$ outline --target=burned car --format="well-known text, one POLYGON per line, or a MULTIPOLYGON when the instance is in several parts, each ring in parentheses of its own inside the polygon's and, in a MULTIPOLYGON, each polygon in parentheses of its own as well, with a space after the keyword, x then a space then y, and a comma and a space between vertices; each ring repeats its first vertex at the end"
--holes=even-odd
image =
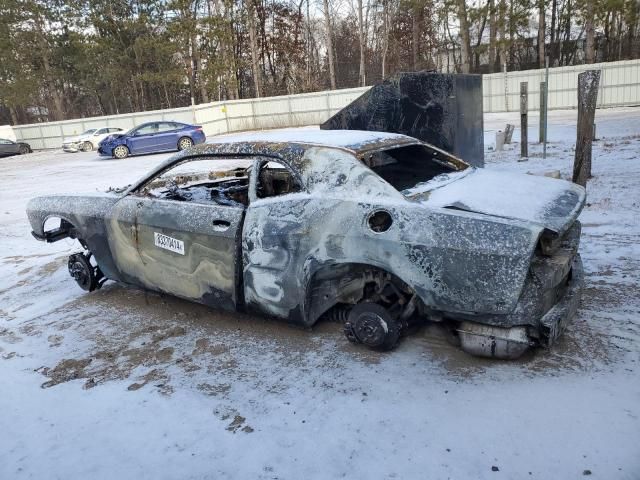
POLYGON ((78 239, 84 250, 69 257, 69 271, 84 290, 96 290, 108 279, 166 293, 223 309, 258 312, 309 327, 325 316, 343 322, 347 339, 378 349, 391 349, 412 324, 426 320, 445 324, 467 353, 498 358, 515 358, 532 346, 551 346, 575 312, 579 301, 583 274, 578 248, 581 228, 577 218, 585 202, 585 189, 567 181, 477 169, 440 149, 407 136, 380 132, 294 130, 238 135, 180 152, 124 191, 101 194, 48 196, 32 199, 26 208, 35 238, 51 243, 67 237, 78 239))

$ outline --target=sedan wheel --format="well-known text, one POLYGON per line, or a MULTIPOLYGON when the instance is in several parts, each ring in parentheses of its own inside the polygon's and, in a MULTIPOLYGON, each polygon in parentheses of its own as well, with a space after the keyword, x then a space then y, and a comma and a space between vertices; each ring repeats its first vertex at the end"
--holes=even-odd
POLYGON ((25 145, 21 145, 19 149, 19 153, 23 155, 26 154, 30 153, 30 148, 25 145))
POLYGON ((91 142, 87 141, 86 141, 82 144, 81 149, 84 152, 89 152, 93 150, 93 145, 91 142))
POLYGON ((129 151, 127 147, 123 145, 119 145, 114 148, 113 152, 113 156, 118 159, 122 159, 126 158, 129 154, 129 151))
POLYGON ((183 137, 179 140, 178 145, 178 150, 183 150, 189 148, 193 146, 193 142, 191 138, 187 137, 183 137))

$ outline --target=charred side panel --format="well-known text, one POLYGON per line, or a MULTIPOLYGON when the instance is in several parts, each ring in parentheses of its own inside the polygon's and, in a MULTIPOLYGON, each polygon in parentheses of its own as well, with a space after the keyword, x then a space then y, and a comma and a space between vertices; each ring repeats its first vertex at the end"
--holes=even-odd
POLYGON ((112 256, 108 241, 108 236, 105 221, 108 217, 114 205, 119 200, 118 196, 110 194, 97 194, 93 195, 64 195, 32 198, 27 207, 27 213, 34 235, 43 236, 43 229, 45 221, 49 218, 58 217, 72 224, 75 228, 77 238, 82 239, 93 254, 100 268, 106 277, 113 280, 123 280, 112 256))
POLYGON ((429 307, 452 312, 482 312, 505 315, 515 308, 528 272, 530 260, 541 229, 510 220, 481 218, 464 212, 427 208, 416 202, 410 202, 346 152, 318 147, 307 151, 306 156, 313 159, 304 173, 304 179, 308 192, 258 200, 248 207, 244 229, 244 259, 245 297, 248 304, 269 314, 308 324, 315 322, 305 303, 310 281, 318 270, 344 263, 367 265, 387 271, 408 284, 429 307), (392 225, 384 232, 373 231, 368 220, 371 214, 382 209, 390 214, 392 225), (361 191, 366 202, 354 200, 352 194, 361 191))
POLYGON ((383 131, 403 134, 418 138, 455 155, 475 166, 484 167, 482 85, 481 75, 442 74, 426 72, 401 73, 372 88, 321 125, 321 129, 331 130, 342 129, 383 131))

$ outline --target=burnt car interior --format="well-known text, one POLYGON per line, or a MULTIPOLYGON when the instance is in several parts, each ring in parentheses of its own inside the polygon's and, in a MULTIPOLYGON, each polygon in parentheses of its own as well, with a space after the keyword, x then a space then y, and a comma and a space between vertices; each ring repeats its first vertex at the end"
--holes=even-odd
MULTIPOLYGON (((170 200, 201 203, 213 203, 218 205, 247 207, 249 200, 249 178, 252 168, 250 164, 246 166, 240 166, 230 169, 220 169, 213 159, 182 163, 167 171, 149 182, 140 190, 139 194, 150 197, 170 200)), ((260 164, 258 177, 257 192, 258 198, 265 198, 300 191, 299 183, 290 171, 278 162, 272 161, 265 161, 260 164)))
POLYGON ((372 170, 399 191, 410 188, 420 183, 427 182, 438 175, 461 170, 467 167, 464 163, 444 152, 426 145, 414 144, 365 154, 361 160, 372 170))
POLYGON ((256 192, 257 198, 266 198, 290 193, 299 192, 301 188, 299 183, 289 169, 277 162, 271 161, 264 162, 260 165, 256 192))

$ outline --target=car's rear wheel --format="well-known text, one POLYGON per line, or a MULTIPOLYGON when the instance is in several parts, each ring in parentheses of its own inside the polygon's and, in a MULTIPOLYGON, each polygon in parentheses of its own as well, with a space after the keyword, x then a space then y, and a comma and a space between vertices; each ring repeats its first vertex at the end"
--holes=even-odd
POLYGON ((178 150, 183 150, 191 147, 194 143, 192 139, 188 137, 182 137, 178 142, 178 150))
POLYGON ((29 147, 25 145, 21 145, 19 148, 19 153, 22 154, 26 154, 30 153, 30 149, 29 147))
POLYGON ((124 145, 117 145, 113 150, 113 156, 118 159, 122 159, 126 158, 129 154, 129 149, 124 145))
POLYGON ((392 349, 397 343, 399 339, 401 331, 401 327, 398 321, 390 314, 388 310, 381 305, 375 303, 365 302, 356 305, 350 310, 347 321, 344 326, 344 330, 345 334, 349 340, 355 343, 361 343, 372 349, 384 351, 392 349))
POLYGON ((93 150, 93 144, 89 141, 85 141, 81 146, 81 151, 85 152, 89 152, 93 150))

